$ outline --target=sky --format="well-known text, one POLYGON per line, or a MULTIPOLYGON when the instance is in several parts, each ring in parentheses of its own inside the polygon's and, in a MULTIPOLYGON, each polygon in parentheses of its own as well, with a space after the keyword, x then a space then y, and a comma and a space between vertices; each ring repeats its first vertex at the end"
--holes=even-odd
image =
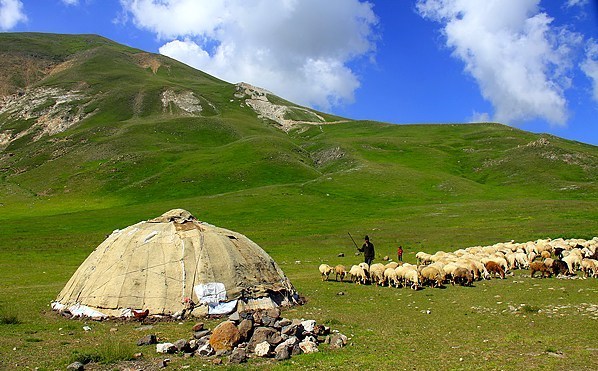
POLYGON ((169 56, 231 83, 246 82, 266 89, 293 102, 352 119, 365 119, 400 124, 498 122, 536 133, 548 133, 598 146, 598 0, 299 0, 0 0, 0 32, 95 33, 136 48, 169 56))

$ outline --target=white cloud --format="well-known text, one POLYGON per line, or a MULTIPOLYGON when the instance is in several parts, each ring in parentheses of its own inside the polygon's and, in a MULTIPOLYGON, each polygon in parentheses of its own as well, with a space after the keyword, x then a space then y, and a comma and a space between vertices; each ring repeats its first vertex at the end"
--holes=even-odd
POLYGON ((592 82, 593 90, 593 98, 598 104, 598 43, 595 39, 590 39, 587 44, 586 49, 586 56, 584 61, 582 62, 581 67, 582 71, 589 77, 592 82))
POLYGON ((325 108, 352 101, 354 92, 359 86, 359 78, 347 64, 357 58, 371 56, 375 50, 375 30, 377 20, 370 3, 353 0, 255 0, 251 2, 244 0, 231 0, 220 2, 205 0, 121 0, 121 4, 137 27, 154 32, 158 38, 167 42, 160 48, 160 52, 230 82, 244 81, 268 89, 294 102, 325 108))
POLYGON ((27 17, 23 11, 23 3, 18 0, 0 0, 0 30, 4 30, 3 31, 11 29, 16 26, 20 22, 27 22, 27 17))
POLYGON ((469 121, 471 123, 483 123, 492 122, 491 118, 489 114, 485 112, 480 112, 474 111, 469 121))
POLYGON ((565 6, 567 8, 571 8, 577 6, 582 7, 588 4, 589 2, 589 0, 567 0, 565 6))
POLYGON ((493 120, 511 125, 538 118, 544 119, 554 125, 565 126, 568 116, 564 91, 571 86, 572 48, 580 44, 583 37, 566 29, 552 26, 552 18, 539 10, 539 0, 418 0, 417 9, 422 16, 442 23, 447 46, 453 50, 453 55, 465 63, 465 70, 476 80, 485 99, 491 102, 495 110, 493 120))
POLYGON ((77 5, 79 4, 79 0, 60 0, 66 5, 77 5))

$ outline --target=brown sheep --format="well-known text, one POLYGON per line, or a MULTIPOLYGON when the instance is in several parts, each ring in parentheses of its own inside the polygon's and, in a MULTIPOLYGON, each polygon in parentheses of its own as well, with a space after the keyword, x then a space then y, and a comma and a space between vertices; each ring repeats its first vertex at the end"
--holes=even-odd
POLYGON ((451 283, 453 286, 456 282, 457 283, 463 286, 472 286, 474 278, 473 275, 471 271, 467 269, 462 267, 458 267, 453 271, 451 283))
POLYGON ((497 273, 503 280, 505 277, 505 273, 502 267, 497 263, 493 261, 487 261, 485 265, 487 271, 495 277, 497 273))
POLYGON ((542 278, 546 275, 551 278, 552 274, 550 271, 543 262, 532 262, 530 265, 531 277, 533 278, 536 271, 542 272, 541 278, 542 278))
POLYGON ((545 250, 541 252, 541 257, 544 259, 550 258, 551 257, 551 253, 549 251, 545 250))
POLYGON ((335 280, 338 281, 338 277, 340 276, 340 279, 342 283, 344 278, 347 274, 346 267, 343 265, 336 265, 334 269, 335 273, 335 280))

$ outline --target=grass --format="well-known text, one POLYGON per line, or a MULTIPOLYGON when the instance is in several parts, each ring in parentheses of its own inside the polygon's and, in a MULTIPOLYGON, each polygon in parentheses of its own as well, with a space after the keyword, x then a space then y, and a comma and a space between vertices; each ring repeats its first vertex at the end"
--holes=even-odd
MULTIPOLYGON (((398 243, 405 248, 404 260, 414 263, 416 251, 436 252, 512 240, 523 242, 543 238, 592 238, 598 230, 598 148, 549 136, 528 133, 498 124, 454 125, 392 125, 363 121, 300 128, 286 134, 264 123, 233 97, 235 87, 162 56, 157 74, 131 62, 138 51, 89 36, 55 36, 44 44, 42 35, 1 34, 0 44, 19 51, 31 42, 36 55, 63 60, 77 55, 77 65, 38 83, 67 87, 85 81, 94 115, 65 132, 33 142, 24 137, 2 152, 0 189, 0 369, 36 368, 47 370, 61 369, 75 360, 91 362, 97 369, 112 369, 140 364, 151 368, 159 358, 153 347, 135 347, 136 340, 153 332, 164 342, 190 337, 193 321, 157 324, 147 330, 132 322, 95 322, 65 319, 51 312, 48 306, 83 260, 111 232, 177 207, 188 209, 201 220, 243 233, 264 248, 279 264, 308 303, 283 313, 289 318, 313 318, 351 337, 348 348, 297 357, 281 363, 250 361, 248 369, 373 369, 597 369, 594 331, 586 331, 596 320, 591 310, 596 304, 596 280, 531 279, 526 270, 506 279, 477 282, 474 287, 452 287, 414 291, 319 281, 319 263, 352 265, 360 261, 346 232, 358 237, 371 235, 378 257, 394 256, 398 243), (184 117, 163 113, 159 96, 164 88, 192 91, 217 107, 204 117, 184 117), (340 155, 316 166, 312 159, 326 153, 340 155), (563 357, 546 356, 547 348, 562 353, 563 357), (143 352, 143 360, 129 361, 134 353, 143 352), (548 145, 531 146, 543 137, 548 145)), ((169 368, 216 369, 206 360, 174 356, 169 368)), ((4 122, 0 125, 27 126, 24 122, 4 122)), ((213 328, 219 321, 207 320, 206 326, 213 328)))

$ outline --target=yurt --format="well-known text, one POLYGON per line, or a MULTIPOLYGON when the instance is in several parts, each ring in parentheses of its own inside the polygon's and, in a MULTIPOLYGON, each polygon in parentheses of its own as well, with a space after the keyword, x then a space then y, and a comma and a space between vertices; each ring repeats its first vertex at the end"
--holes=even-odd
POLYGON ((244 235, 199 221, 186 210, 174 209, 156 218, 115 231, 90 254, 77 270, 52 304, 53 309, 69 313, 76 316, 86 316, 98 318, 128 316, 142 311, 151 316, 169 316, 180 317, 189 315, 222 314, 297 304, 299 299, 296 290, 273 259, 260 247, 244 235))

